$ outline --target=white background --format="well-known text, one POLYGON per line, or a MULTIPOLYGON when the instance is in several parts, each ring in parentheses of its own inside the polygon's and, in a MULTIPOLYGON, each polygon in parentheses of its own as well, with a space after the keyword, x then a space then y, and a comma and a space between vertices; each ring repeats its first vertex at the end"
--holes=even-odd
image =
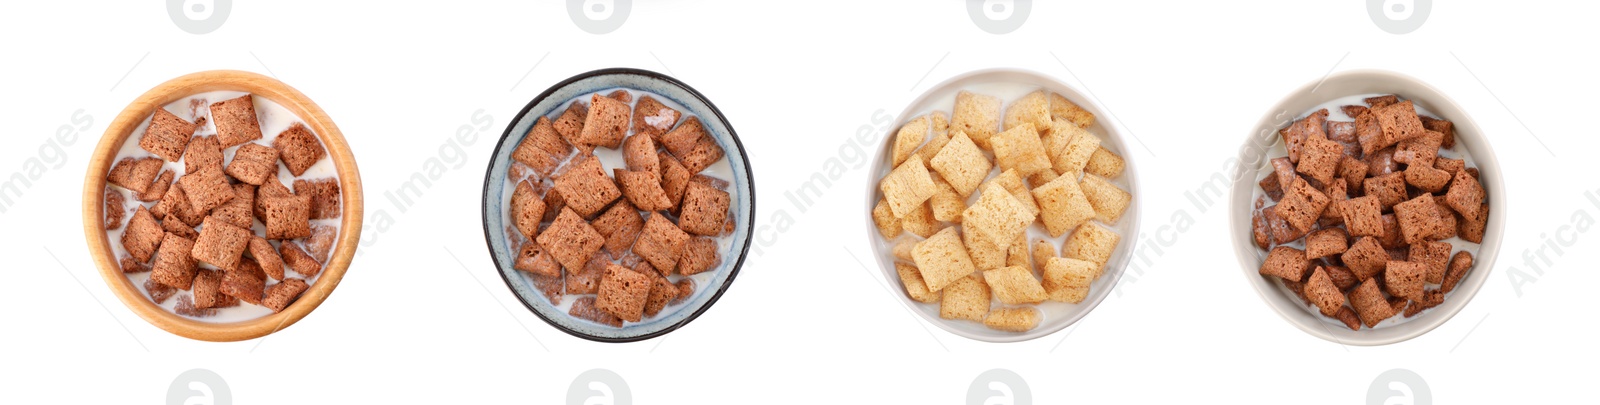
POLYGON ((603 367, 623 375, 638 403, 962 403, 973 377, 990 368, 1009 368, 1027 379, 1036 403, 1137 402, 1361 403, 1378 373, 1400 367, 1423 376, 1437 403, 1567 402, 1586 397, 1595 376, 1595 233, 1560 232, 1575 243, 1537 275, 1523 265, 1522 253, 1554 237, 1577 211, 1600 217, 1582 193, 1596 189, 1594 127, 1596 6, 1585 2, 1435 2, 1429 21, 1413 34, 1392 35, 1373 26, 1361 1, 1039 2, 1021 30, 992 35, 973 26, 961 1, 871 2, 639 1, 623 28, 603 36, 580 31, 559 2, 440 2, 430 6, 289 1, 235 1, 228 21, 218 31, 198 36, 177 29, 160 2, 15 2, 0 15, 5 146, 0 149, 1 182, 34 157, 55 163, 0 218, 5 278, 0 390, 6 402, 161 403, 174 376, 193 367, 213 370, 226 380, 237 403, 561 403, 578 372, 603 367), (868 254, 862 194, 875 184, 851 138, 877 115, 896 113, 921 91, 952 75, 987 67, 1021 67, 1045 72, 1092 92, 1122 126, 1149 147, 1129 154, 1139 167, 1146 238, 1181 210, 1198 220, 1145 272, 1074 327, 1024 344, 985 344, 947 334, 909 313, 887 289, 894 286, 850 256, 868 254), (1282 320, 1250 289, 1227 243, 1225 201, 1202 211, 1183 198, 1232 157, 1258 118, 1287 92, 1337 69, 1394 69, 1438 86, 1471 113, 1496 148, 1509 188, 1505 244, 1488 282, 1459 316, 1423 337, 1381 348, 1345 347, 1309 336, 1282 320), (359 255, 336 292, 300 323, 261 340, 209 344, 178 337, 147 324, 114 298, 87 255, 80 224, 81 184, 91 149, 114 116, 137 95, 171 77, 208 69, 241 69, 273 75, 306 93, 334 118, 359 159, 369 216, 359 255), (688 326, 664 337, 632 344, 595 344, 556 331, 522 308, 491 267, 479 219, 481 177, 496 138, 526 101, 557 81, 588 70, 618 65, 670 73, 706 94, 729 117, 753 159, 762 232, 739 278, 716 305, 688 326), (431 159, 445 159, 453 168, 404 214, 383 197, 431 159), (804 211, 784 197, 836 157, 853 168, 804 211), (79 109, 94 119, 61 156, 40 150, 79 109), (452 135, 480 109, 494 122, 461 156, 450 151, 452 135), (381 209, 397 218, 389 230, 375 230, 370 216, 381 209), (1512 265, 1536 278, 1518 289, 1508 277, 1512 265), (781 210, 795 222, 780 232, 771 218, 781 210))

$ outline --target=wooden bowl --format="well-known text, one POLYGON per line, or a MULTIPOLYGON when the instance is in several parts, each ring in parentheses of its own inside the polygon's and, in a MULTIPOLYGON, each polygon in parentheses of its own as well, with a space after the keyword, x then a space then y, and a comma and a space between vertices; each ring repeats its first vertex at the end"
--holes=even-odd
POLYGON ((189 74, 164 82, 138 97, 115 118, 96 147, 84 181, 83 224, 89 250, 107 284, 122 302, 148 322, 169 332, 193 339, 209 341, 237 341, 265 336, 292 325, 317 307, 336 287, 349 266, 358 245, 363 215, 363 202, 360 178, 355 159, 339 130, 325 112, 299 91, 273 78, 243 71, 217 70, 189 74), (342 204, 341 227, 336 246, 315 283, 285 310, 248 321, 218 323, 197 321, 169 312, 153 303, 122 271, 104 227, 106 175, 114 163, 118 152, 136 128, 158 108, 188 96, 211 91, 242 91, 278 103, 299 117, 319 138, 333 161, 340 181, 342 204))

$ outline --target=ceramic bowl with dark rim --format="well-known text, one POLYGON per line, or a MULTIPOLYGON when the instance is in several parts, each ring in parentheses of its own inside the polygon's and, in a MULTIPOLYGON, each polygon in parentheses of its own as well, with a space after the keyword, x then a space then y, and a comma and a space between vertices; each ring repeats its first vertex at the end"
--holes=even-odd
MULTIPOLYGON (((755 207, 753 176, 747 155, 735 131, 720 111, 702 94, 682 82, 660 73, 630 68, 610 68, 583 73, 557 83, 530 101, 510 123, 497 144, 485 177, 482 205, 484 231, 489 251, 501 277, 521 302, 534 314, 559 330, 581 338, 604 342, 632 342, 664 335, 684 326, 708 310, 731 284, 741 268, 753 236, 755 207), (593 322, 569 315, 570 305, 579 295, 566 295, 555 305, 536 287, 531 275, 513 268, 519 250, 507 232, 511 223, 506 215, 511 187, 506 184, 514 150, 540 117, 556 118, 575 99, 597 93, 606 94, 619 89, 630 90, 635 101, 645 93, 688 116, 698 116, 707 133, 726 151, 724 159, 701 173, 728 181, 731 214, 736 222, 733 233, 717 237, 719 263, 711 269, 693 276, 694 292, 680 303, 669 305, 655 316, 618 327, 593 322)), ((597 147, 596 153, 607 169, 623 167, 619 151, 597 147)))

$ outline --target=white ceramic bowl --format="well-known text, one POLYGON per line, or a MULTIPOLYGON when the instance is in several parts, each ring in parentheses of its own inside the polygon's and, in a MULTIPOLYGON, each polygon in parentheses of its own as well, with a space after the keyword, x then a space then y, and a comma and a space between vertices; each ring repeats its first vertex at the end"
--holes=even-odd
POLYGON ((1306 84, 1272 107, 1253 128, 1241 150, 1230 198, 1230 232, 1236 255, 1246 279, 1266 302, 1287 321, 1313 336, 1341 344, 1370 346, 1396 343, 1419 336, 1441 325, 1463 309, 1488 278, 1500 247, 1505 214, 1508 210, 1500 169, 1493 150, 1482 132, 1467 113, 1446 95, 1417 79, 1393 72, 1370 70, 1356 70, 1332 74, 1324 79, 1306 84), (1454 124, 1457 150, 1464 148, 1471 156, 1478 169, 1491 207, 1485 235, 1474 257, 1474 267, 1441 304, 1414 317, 1373 329, 1350 330, 1341 323, 1306 307, 1299 298, 1279 283, 1259 274, 1259 268, 1267 253, 1254 245, 1252 233, 1252 210, 1259 172, 1268 165, 1274 150, 1281 156, 1282 144, 1276 132, 1318 105, 1341 97, 1373 93, 1396 94, 1454 124))
MULTIPOLYGON (((861 213, 866 220, 867 237, 873 253, 872 261, 903 304, 929 322, 953 334, 981 341, 996 342, 1016 342, 1034 339, 1059 331, 1083 318, 1111 293, 1130 261, 1138 236, 1142 195, 1138 188, 1136 165, 1121 129, 1105 123, 1110 117, 1103 108, 1085 93, 1045 74, 1021 69, 988 69, 961 74, 934 86, 913 101, 896 119, 894 129, 889 132, 872 165, 861 213), (1025 93, 1041 88, 1061 95, 1095 115, 1096 123, 1086 129, 1102 139, 1102 146, 1125 158, 1124 174, 1111 181, 1133 195, 1132 202, 1116 225, 1104 224, 1122 237, 1101 278, 1093 282, 1089 296, 1079 304, 1048 302, 1037 305, 1042 315, 1041 323, 1030 331, 1019 333, 989 329, 980 322, 942 319, 939 315, 939 304, 914 302, 905 292, 895 268, 892 250, 897 239, 887 240, 880 236, 870 214, 881 195, 878 188, 880 179, 891 171, 893 134, 909 119, 935 111, 952 112, 954 95, 962 90, 997 96, 1009 107, 1010 103, 1025 93)), ((1029 227, 1029 242, 1046 237, 1060 250, 1061 244, 1069 234, 1055 239, 1044 234, 1042 224, 1036 222, 1029 227)), ((997 167, 989 173, 991 179, 1000 173, 997 167)), ((904 232, 899 238, 920 238, 904 232)), ((969 204, 977 198, 975 192, 969 204)))

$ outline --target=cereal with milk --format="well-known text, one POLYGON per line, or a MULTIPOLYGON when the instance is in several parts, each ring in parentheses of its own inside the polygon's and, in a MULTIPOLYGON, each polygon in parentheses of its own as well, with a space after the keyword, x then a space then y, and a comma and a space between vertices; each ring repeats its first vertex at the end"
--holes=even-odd
POLYGON ((696 117, 671 100, 649 92, 625 89, 609 89, 577 96, 538 119, 513 152, 502 194, 508 242, 518 251, 514 266, 553 306, 575 318, 616 327, 648 321, 683 308, 699 286, 707 285, 731 248, 734 223, 730 205, 739 197, 726 179, 733 175, 724 151, 696 117))
POLYGON ((941 319, 973 321, 993 330, 1016 333, 1031 331, 1044 321, 1086 301, 1093 283, 1102 276, 1122 237, 1113 229, 1132 202, 1122 156, 1104 147, 1093 126, 1095 117, 1061 95, 1014 82, 966 86, 929 103, 952 108, 928 110, 902 124, 890 142, 892 170, 879 181, 879 199, 871 214, 881 237, 894 243, 895 270, 906 294, 916 302, 938 305, 941 319))
POLYGON ((273 101, 234 91, 212 91, 189 96, 163 106, 137 127, 118 152, 114 166, 107 175, 107 236, 126 276, 156 304, 171 312, 204 322, 236 322, 258 318, 283 310, 315 283, 340 230, 340 192, 337 172, 323 144, 298 116, 273 101))
POLYGON ((1338 98, 1315 107, 1278 132, 1285 145, 1259 173, 1252 221, 1255 245, 1265 254, 1260 274, 1280 280, 1286 293, 1301 297, 1306 310, 1323 314, 1327 322, 1355 330, 1384 328, 1399 324, 1443 302, 1469 270, 1482 241, 1489 210, 1474 160, 1466 148, 1455 148, 1454 124, 1397 95, 1369 94, 1338 98))

